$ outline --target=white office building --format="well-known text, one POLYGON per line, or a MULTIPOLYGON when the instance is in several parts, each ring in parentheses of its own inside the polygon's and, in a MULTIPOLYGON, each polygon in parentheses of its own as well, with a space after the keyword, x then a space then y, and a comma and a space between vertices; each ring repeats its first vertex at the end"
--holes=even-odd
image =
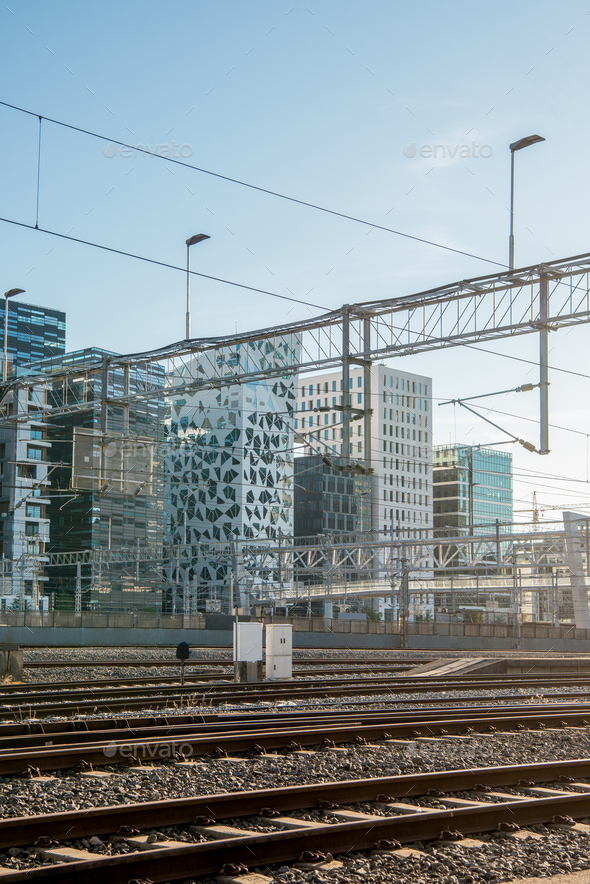
MULTIPOLYGON (((433 522, 432 485, 432 378, 404 372, 400 366, 374 365, 371 370, 371 401, 367 401, 367 396, 363 387, 363 369, 351 367, 349 383, 351 398, 350 449, 352 461, 366 462, 370 454, 370 464, 374 470, 372 498, 372 526, 380 533, 394 532, 403 537, 419 537, 418 531, 431 531, 433 522), (361 411, 372 408, 370 452, 365 451, 364 422, 361 411)), ((294 428, 305 444, 305 454, 341 456, 343 443, 342 372, 299 377, 297 388, 297 407, 294 428)))

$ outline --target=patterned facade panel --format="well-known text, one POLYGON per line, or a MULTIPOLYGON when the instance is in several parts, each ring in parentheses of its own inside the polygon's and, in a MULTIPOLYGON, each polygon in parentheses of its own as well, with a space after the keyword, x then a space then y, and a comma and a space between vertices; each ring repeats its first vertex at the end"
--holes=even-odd
MULTIPOLYGON (((169 402, 166 423, 170 453, 166 463, 166 493, 167 537, 170 544, 184 546, 185 553, 166 570, 167 609, 191 611, 204 608, 205 599, 217 598, 229 603, 229 574, 237 569, 230 550, 238 550, 241 541, 270 540, 293 533, 293 423, 296 375, 287 372, 282 376, 254 384, 222 384, 217 390, 197 391, 188 384, 185 393, 169 402), (220 541, 228 544, 226 557, 212 556, 207 547, 220 541)), ((267 340, 241 354, 237 347, 216 360, 228 367, 269 364, 293 357, 284 342, 276 351, 267 340)), ((243 596, 247 575, 237 575, 235 591, 243 596)), ((192 377, 197 371, 192 361, 185 369, 186 377, 192 377)), ((179 372, 170 380, 177 389, 181 378, 179 372)))

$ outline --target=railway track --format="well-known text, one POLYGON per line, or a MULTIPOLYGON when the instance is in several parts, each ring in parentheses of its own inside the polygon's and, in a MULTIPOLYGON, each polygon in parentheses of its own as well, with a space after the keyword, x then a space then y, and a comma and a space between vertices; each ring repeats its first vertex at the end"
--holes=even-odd
MULTIPOLYGON (((161 660, 145 659, 138 660, 128 659, 121 660, 91 660, 29 661, 25 660, 25 668, 36 669, 48 668, 105 667, 119 668, 168 667, 179 667, 179 662, 175 659, 165 659, 161 660)), ((292 662, 294 667, 315 665, 320 666, 328 666, 332 665, 341 666, 371 665, 373 662, 378 665, 386 664, 392 668, 406 669, 433 661, 429 658, 403 659, 394 659, 389 661, 387 657, 379 658, 338 657, 334 658, 298 658, 294 657, 292 662)), ((185 661, 185 666, 211 667, 220 666, 233 666, 232 656, 228 655, 227 659, 189 659, 185 661)))
POLYGON ((305 748, 324 749, 337 746, 373 744, 391 748, 416 740, 471 739, 475 736, 521 730, 558 730, 590 727, 590 704, 578 709, 569 704, 555 706, 471 707, 451 711, 444 709, 426 710, 417 715, 407 711, 339 711, 324 713, 287 714, 280 716, 257 717, 227 716, 213 721, 171 722, 128 727, 124 721, 119 721, 116 728, 55 734, 10 735, 0 738, 0 776, 22 775, 29 769, 44 772, 72 769, 85 770, 118 764, 131 765, 174 760, 191 762, 241 753, 296 752, 305 748))
MULTIPOLYGON (((434 701, 410 699, 389 712, 373 712, 363 703, 352 709, 342 710, 335 709, 308 711, 304 709, 287 713, 275 712, 238 713, 232 714, 198 713, 183 715, 121 716, 108 719, 86 719, 76 718, 64 721, 45 721, 15 722, 0 724, 0 748, 43 745, 50 740, 54 744, 71 742, 73 733, 82 743, 114 734, 121 736, 123 731, 133 734, 184 727, 189 730, 198 725, 213 722, 237 722, 242 726, 257 723, 304 720, 314 717, 327 716, 331 722, 344 714, 364 721, 368 715, 411 716, 411 721, 422 720, 434 721, 467 711, 465 703, 454 698, 438 698, 434 701)), ((494 699, 506 701, 511 705, 486 704, 485 699, 468 707, 468 714, 474 716, 515 714, 521 711, 526 713, 577 712, 590 718, 590 703, 571 703, 572 694, 551 695, 570 702, 533 705, 521 703, 515 704, 514 694, 494 699)))
MULTIPOLYGON (((10 683, 0 685, 0 697, 27 691, 37 691, 41 692, 62 690, 70 692, 71 687, 78 689, 86 687, 107 686, 117 687, 131 685, 180 684, 180 675, 130 676, 60 682, 32 682, 10 683)), ((347 672, 350 676, 397 674, 399 670, 395 667, 383 666, 368 666, 344 670, 341 666, 338 670, 316 669, 303 669, 295 673, 293 681, 311 676, 324 676, 338 673, 347 672)), ((230 680, 233 684, 234 674, 233 662, 223 668, 219 667, 216 671, 190 671, 186 677, 192 684, 196 678, 199 683, 220 680, 230 680)))
MULTIPOLYGON (((572 830, 576 821, 590 816, 590 758, 567 761, 449 771, 229 793, 96 809, 0 820, 0 849, 29 845, 42 861, 55 863, 17 871, 1 868, 3 883, 34 881, 95 884, 127 884, 131 881, 171 882, 217 874, 230 863, 243 870, 298 860, 303 851, 339 854, 377 848, 395 855, 400 845, 499 831, 506 837, 513 837, 517 827, 551 823, 553 819, 572 830), (104 852, 123 842, 132 853, 104 856, 69 844, 94 836, 101 839, 104 852), (154 831, 173 826, 176 834, 162 843, 154 831), (305 818, 310 810, 322 817, 318 823, 305 818)), ((578 831, 590 832, 590 826, 581 826, 578 831)))
POLYGON ((183 687, 177 684, 149 687, 145 686, 116 687, 76 690, 76 683, 67 683, 67 689, 52 691, 53 686, 17 686, 21 690, 0 696, 0 717, 22 718, 26 716, 70 715, 97 711, 104 709, 112 712, 137 708, 150 709, 171 706, 178 708, 200 704, 215 706, 221 704, 329 697, 338 697, 362 694, 380 695, 416 694, 455 691, 473 691, 507 689, 536 689, 567 687, 590 687, 590 677, 564 675, 512 676, 448 676, 444 678, 389 678, 362 674, 362 680, 337 677, 306 681, 302 679, 285 682, 231 683, 208 686, 207 682, 190 681, 183 687))

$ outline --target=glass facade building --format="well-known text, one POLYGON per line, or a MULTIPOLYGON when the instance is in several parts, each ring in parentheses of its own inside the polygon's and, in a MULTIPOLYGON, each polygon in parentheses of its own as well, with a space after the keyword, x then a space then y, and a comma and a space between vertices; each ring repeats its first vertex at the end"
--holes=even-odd
MULTIPOLYGON (((15 368, 30 362, 61 355, 65 352, 66 316, 64 312, 24 303, 16 299, 8 299, 8 375, 15 374, 15 368)), ((3 341, 5 317, 3 308, 0 317, 0 334, 3 341)))
POLYGON ((456 444, 434 447, 433 481, 434 527, 437 534, 476 534, 487 533, 499 526, 501 531, 508 531, 513 521, 513 497, 512 454, 494 449, 456 444))
POLYGON ((362 532, 367 532, 371 527, 371 477, 366 475, 344 474, 339 470, 324 463, 321 456, 306 456, 295 459, 295 506, 294 533, 297 538, 321 534, 355 536, 362 532))
MULTIPOLYGON (((46 437, 50 444, 48 459, 57 466, 51 476, 51 497, 46 508, 49 521, 49 539, 46 552, 59 552, 138 547, 138 562, 132 563, 101 565, 82 564, 82 609, 107 610, 161 610, 163 577, 161 565, 142 559, 141 548, 162 546, 164 540, 163 467, 157 466, 166 450, 164 429, 165 405, 162 395, 134 400, 128 409, 108 406, 104 450, 114 449, 123 465, 122 472, 133 476, 133 446, 140 440, 150 439, 150 464, 145 475, 149 482, 135 494, 141 482, 131 480, 100 483, 102 470, 93 478, 92 464, 100 459, 102 376, 100 372, 87 379, 81 372, 78 378, 75 371, 111 359, 108 374, 108 397, 122 396, 126 386, 130 394, 145 392, 165 385, 165 371, 154 372, 154 366, 134 365, 127 369, 117 363, 116 354, 97 348, 89 348, 27 365, 19 370, 20 379, 61 372, 66 365, 73 370, 67 384, 58 378, 47 390, 47 407, 53 408, 86 402, 89 408, 51 417, 46 423, 46 437), (89 469, 82 481, 74 468, 74 449, 77 444, 88 446, 89 469), (76 436, 83 429, 87 435, 76 436)), ((55 609, 73 608, 76 587, 76 566, 47 569, 46 593, 52 594, 55 609)))

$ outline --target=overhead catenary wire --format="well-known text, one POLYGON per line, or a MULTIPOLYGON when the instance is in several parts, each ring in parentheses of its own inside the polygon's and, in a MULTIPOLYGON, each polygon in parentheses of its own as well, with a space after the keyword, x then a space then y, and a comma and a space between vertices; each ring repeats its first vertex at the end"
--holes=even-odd
POLYGON ((340 218, 438 248, 469 257, 505 268, 509 266, 504 263, 400 231, 322 206, 235 178, 200 167, 195 166, 181 159, 163 156, 150 150, 115 139, 62 121, 47 117, 1 100, 0 105, 24 114, 37 117, 58 126, 113 144, 133 150, 173 164, 271 196, 340 218))
POLYGON ((11 219, 0 217, 1 222, 53 236, 123 256, 133 258, 144 262, 169 269, 180 271, 184 274, 190 273, 192 275, 259 293, 322 310, 327 311, 331 309, 327 307, 292 297, 285 296, 277 293, 229 280, 216 277, 192 270, 187 271, 187 268, 139 255, 123 250, 74 237, 54 231, 11 219))
MULTIPOLYGON (((495 413, 521 420, 538 424, 541 422, 537 419, 531 418, 506 412, 486 406, 474 405, 472 407, 484 410, 488 413, 495 413)), ((552 428, 588 437, 590 434, 582 431, 549 423, 549 426, 552 428)), ((432 397, 437 401, 441 400, 441 397, 432 397)))

